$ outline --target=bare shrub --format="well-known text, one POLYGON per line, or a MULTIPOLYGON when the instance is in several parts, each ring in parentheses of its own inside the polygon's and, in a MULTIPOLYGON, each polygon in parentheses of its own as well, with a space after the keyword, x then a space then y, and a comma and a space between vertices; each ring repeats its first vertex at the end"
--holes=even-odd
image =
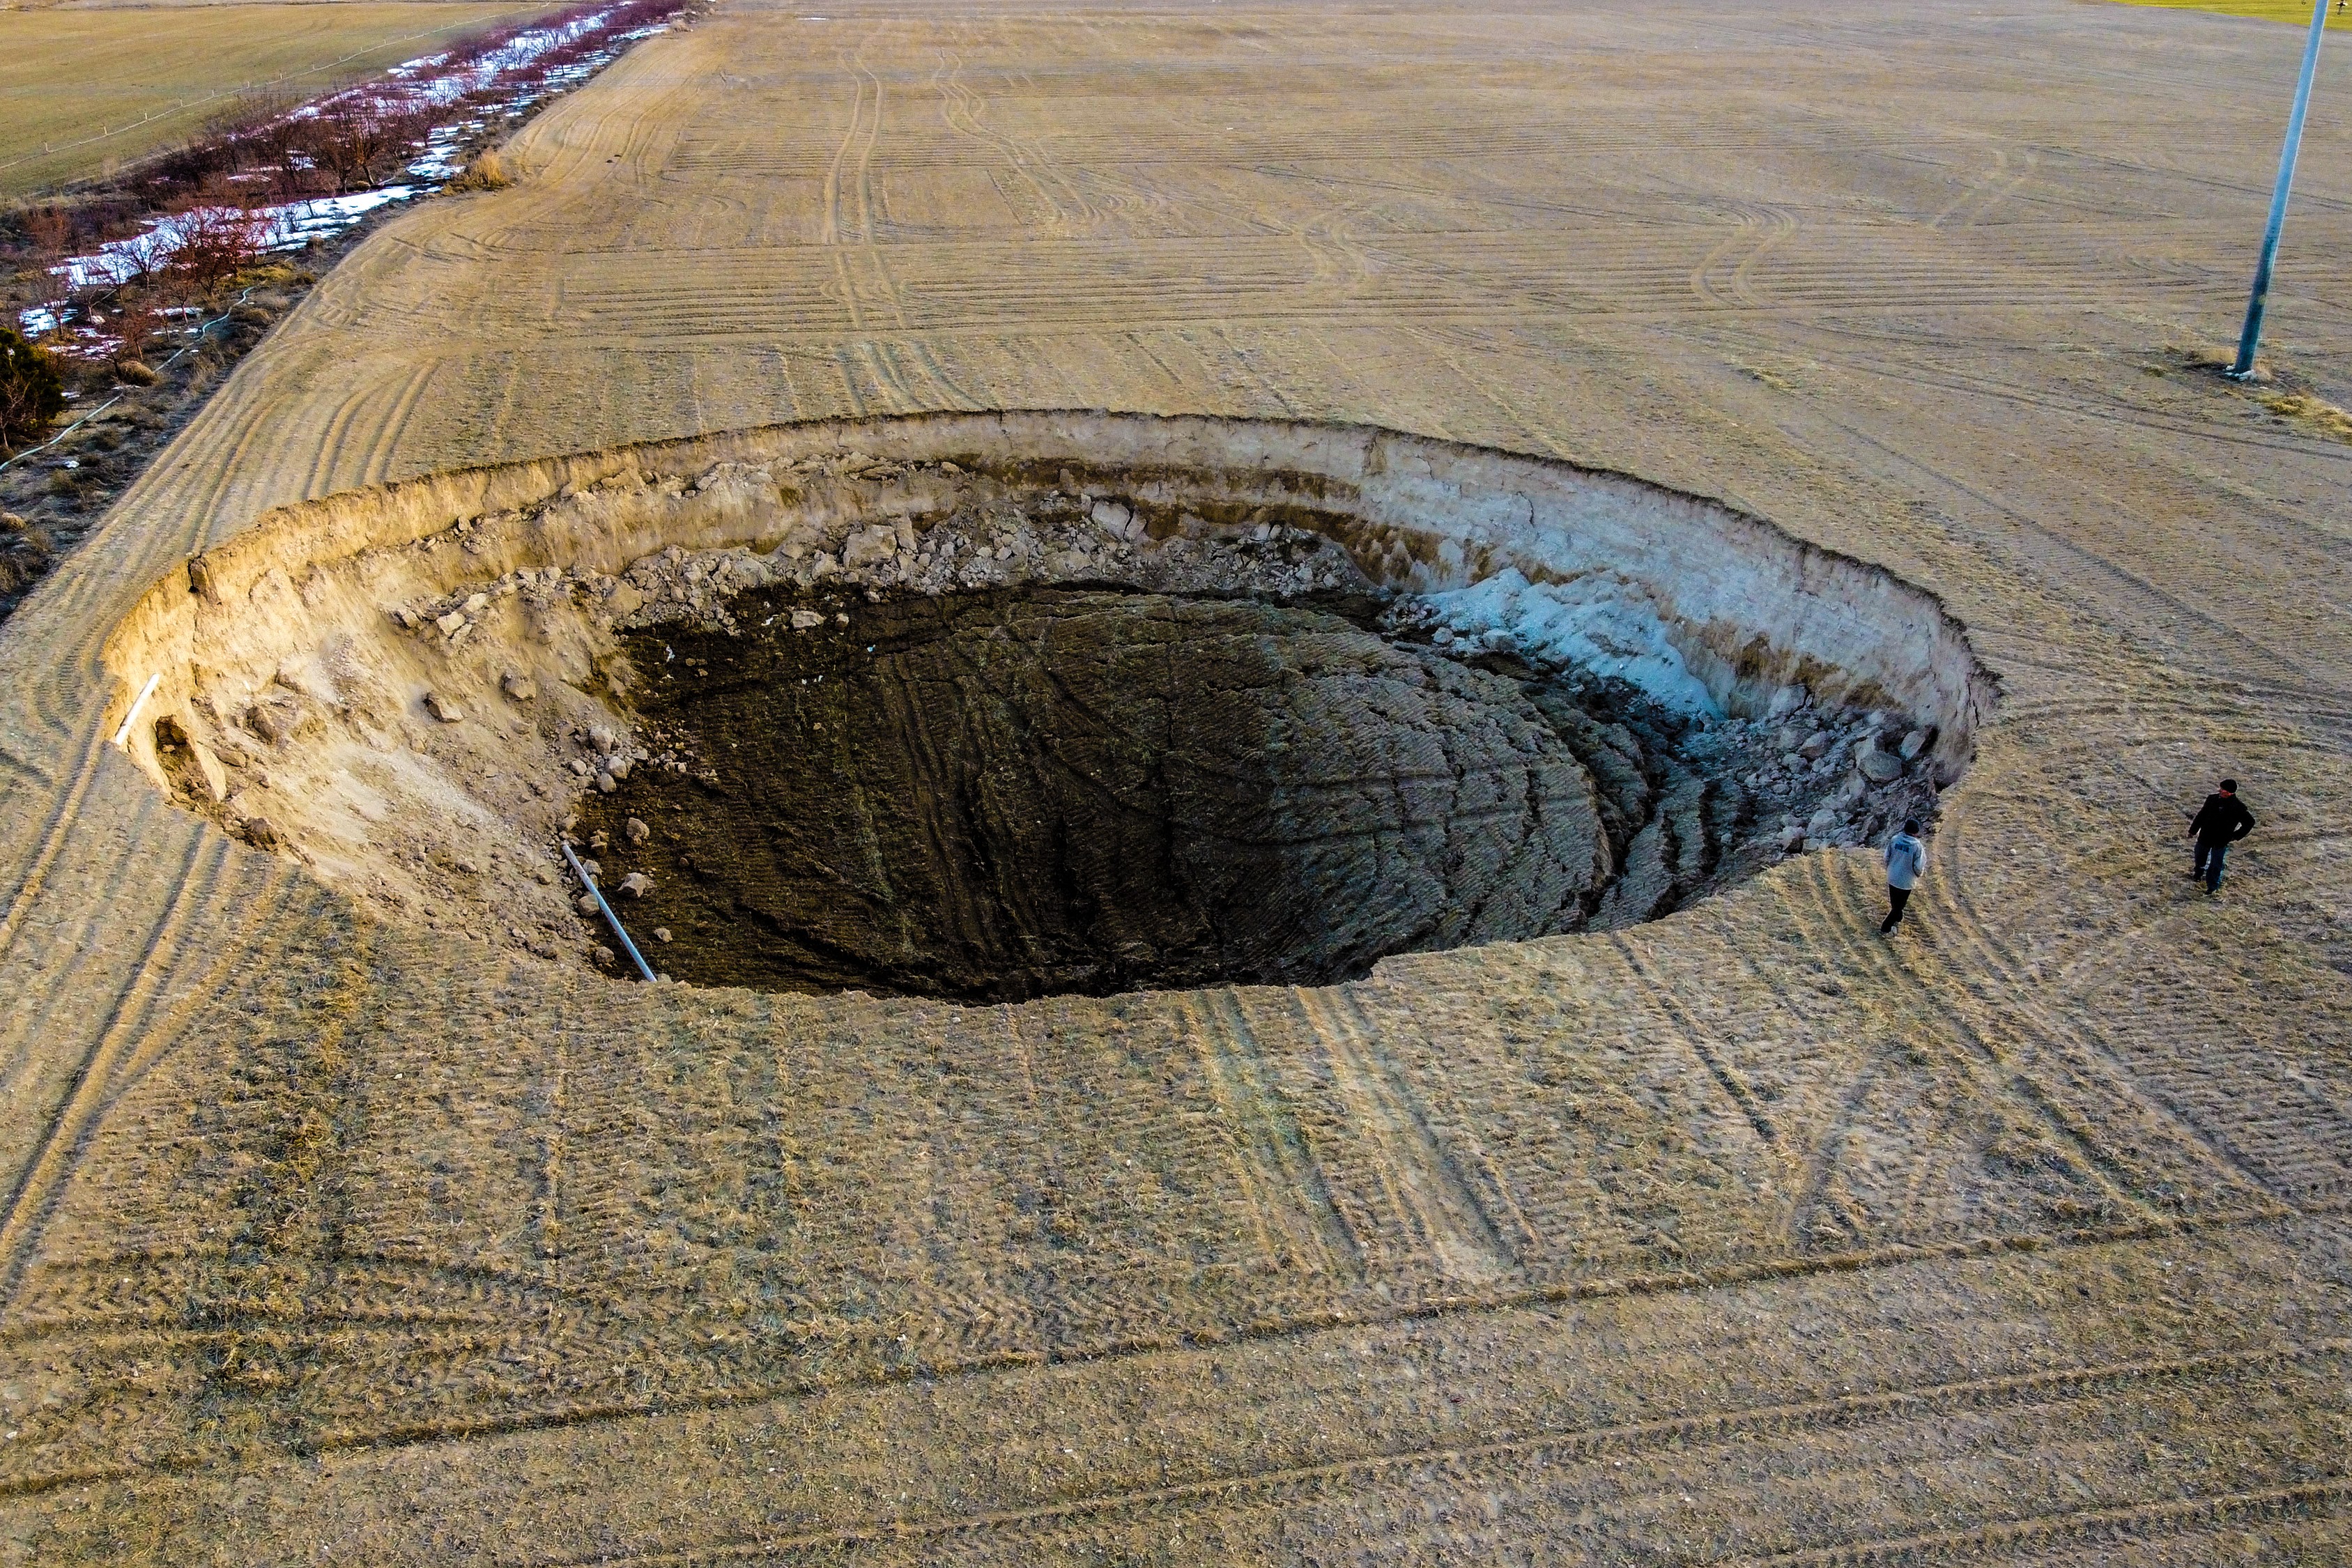
POLYGON ((373 145, 373 121, 364 106, 347 94, 329 101, 301 123, 301 149, 334 191, 347 190, 362 178, 366 159, 373 145))
POLYGON ((306 148, 304 124, 298 115, 299 100, 285 97, 257 104, 245 141, 257 166, 271 173, 280 199, 291 200, 302 194, 315 179, 315 170, 306 148))
POLYGON ((117 291, 113 326, 118 343, 114 354, 117 377, 139 384, 152 384, 155 374, 142 363, 162 324, 151 300, 123 289, 117 291), (144 372, 148 380, 140 383, 135 379, 140 372, 144 372), (137 367, 126 372, 125 366, 137 367))
POLYGON ((53 205, 34 209, 25 214, 20 221, 37 254, 53 258, 65 250, 70 242, 72 232, 70 218, 64 208, 53 205))
POLYGON ((390 174, 429 130, 432 115, 422 108, 387 102, 361 90, 351 90, 327 100, 318 113, 302 121, 303 150, 339 192, 365 187, 390 174))
POLYGON ((33 266, 30 280, 36 306, 49 311, 52 321, 61 324, 62 307, 71 292, 69 279, 59 269, 71 254, 72 226, 70 217, 63 208, 53 205, 35 209, 23 216, 22 223, 31 245, 33 266))
POLYGON ((250 209, 216 200, 184 208, 170 218, 181 241, 168 262, 174 280, 194 298, 210 298, 221 285, 257 259, 266 238, 267 219, 250 209))
POLYGON ((493 149, 481 153, 459 176, 450 182, 447 188, 453 192, 488 191, 506 188, 513 183, 512 176, 497 151, 493 149))
POLYGON ((0 513, 0 595, 13 595, 30 585, 47 572, 55 560, 56 546, 52 536, 44 529, 14 513, 0 513))
POLYGON ((62 382, 52 359, 12 330, 0 328, 0 448, 13 449, 38 437, 65 407, 62 382))

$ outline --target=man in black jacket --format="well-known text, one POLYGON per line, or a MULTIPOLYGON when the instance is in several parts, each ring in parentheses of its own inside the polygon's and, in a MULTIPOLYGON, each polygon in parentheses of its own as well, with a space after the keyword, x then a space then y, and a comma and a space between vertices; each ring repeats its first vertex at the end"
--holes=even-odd
POLYGON ((2216 893, 2222 879, 2224 861, 2230 846, 2247 835, 2256 824, 2253 816, 2235 795, 2236 780, 2222 780, 2218 793, 2209 795, 2189 828, 2196 839, 2195 860, 2191 877, 2205 879, 2208 895, 2216 893))

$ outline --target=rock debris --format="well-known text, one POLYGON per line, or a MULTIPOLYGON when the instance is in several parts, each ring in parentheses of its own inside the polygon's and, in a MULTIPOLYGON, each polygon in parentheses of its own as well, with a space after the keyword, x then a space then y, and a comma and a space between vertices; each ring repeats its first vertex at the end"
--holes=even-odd
POLYGON ((1359 973, 1384 953, 1653 920, 1790 852, 1866 842, 1934 806, 1933 731, 1901 714, 1819 704, 1802 687, 1782 688, 1762 715, 1693 713, 1390 584, 1405 556, 1307 509, 1186 502, 1120 476, 893 461, 849 449, 761 468, 723 462, 693 478, 630 471, 355 558, 356 580, 439 578, 446 590, 383 605, 389 643, 349 636, 278 664, 258 689, 206 690, 165 763, 179 796, 252 843, 320 862, 403 918, 488 932, 538 956, 603 952, 596 906, 560 863, 564 837, 628 858, 615 892, 661 915, 686 978, 995 996, 1229 978, 1318 979, 1359 973), (531 540, 618 532, 665 515, 740 518, 747 542, 711 549, 662 543, 612 569, 527 563, 531 540), (893 790, 1002 808, 1013 777, 1035 820, 976 829, 871 807, 893 790), (784 860, 728 871, 709 829, 757 805, 770 826, 732 822, 784 860), (1137 879, 1073 868, 1141 831, 1122 853, 1177 889, 1155 903, 1137 879), (1147 767, 1101 737, 1156 724, 1192 725, 1147 767), (930 837, 971 858, 962 868, 894 860, 887 841, 930 837), (1255 779, 1248 810, 1171 786, 1176 776, 1255 779), (844 800, 868 802, 842 840, 782 847, 844 800), (957 737, 935 775, 908 760, 925 725, 957 737), (746 709, 738 689, 749 666, 799 671, 746 709), (716 815, 700 827, 675 815, 680 791, 700 792, 716 815), (1342 774, 1307 786, 1299 766, 1343 758, 1342 774), (1000 690, 983 671, 1020 668, 1022 686, 1000 690), (741 931, 712 937, 720 907, 741 931), (758 773, 793 795, 761 797, 758 773))

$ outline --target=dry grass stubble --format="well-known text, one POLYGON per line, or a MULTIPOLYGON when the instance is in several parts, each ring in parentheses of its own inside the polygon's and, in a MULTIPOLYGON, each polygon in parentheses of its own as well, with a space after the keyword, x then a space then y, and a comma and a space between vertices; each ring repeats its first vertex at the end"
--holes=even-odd
MULTIPOLYGON (((5 1541, 24 1561, 714 1562, 2331 1562, 2346 1552, 2352 993, 2339 826, 2352 803, 2344 446, 2147 360, 2233 328, 2294 36, 2116 6, 2010 16, 1876 1, 1791 16, 1771 9, 862 13, 733 8, 636 52, 518 139, 513 188, 407 216, 340 267, 1 637, 1 1014, 5 1541), (985 1007, 615 985, 468 937, 365 921, 301 872, 178 814, 110 751, 98 646, 150 584, 273 503, 454 468, 793 419, 934 407, 1100 406, 1349 419, 1578 458, 1725 497, 1941 594, 2006 685, 1901 937, 1880 942, 1875 866, 1817 855, 1639 931, 1412 956, 1349 987, 1224 989, 985 1007), (2263 819, 2215 900, 2189 886, 2181 814, 2225 771, 2263 819)), ((2312 158, 2273 318, 2276 356, 2340 407, 2352 337, 2306 259, 2352 251, 2341 169, 2312 158)))

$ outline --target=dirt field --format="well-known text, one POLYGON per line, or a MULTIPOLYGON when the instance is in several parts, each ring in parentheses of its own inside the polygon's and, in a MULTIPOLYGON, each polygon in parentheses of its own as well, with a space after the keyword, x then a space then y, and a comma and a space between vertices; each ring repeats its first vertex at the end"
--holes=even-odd
POLYGON ((2335 1563, 2352 1557, 2352 880, 2343 869, 2352 793, 2352 448, 2312 409, 2352 401, 2352 59, 2326 60, 2271 322, 2287 402, 2200 368, 2235 332, 2299 39, 2293 30, 2137 7, 1879 1, 1822 6, 947 8, 733 6, 635 52, 524 132, 512 189, 434 203, 390 225, 322 282, 0 637, 0 1562, 2335 1563), (1727 501, 1939 594, 2004 691, 1937 823, 1912 925, 1882 942, 1883 880, 1867 850, 1814 852, 1653 925, 1387 961, 1362 983, 978 1005, 625 985, 458 931, 379 921, 303 870, 178 810, 110 741, 130 700, 101 650, 141 595, 274 505, 437 471, 796 419, 1010 406, 1359 421, 1618 468, 1727 501), (2213 899, 2187 880, 2186 812, 2227 772, 2262 821, 2213 899))
POLYGON ((527 16, 544 6, 464 3, 207 5, 94 9, 0 10, 0 199, 100 174, 175 144, 250 93, 279 89, 298 98, 436 49, 492 21, 527 16))

